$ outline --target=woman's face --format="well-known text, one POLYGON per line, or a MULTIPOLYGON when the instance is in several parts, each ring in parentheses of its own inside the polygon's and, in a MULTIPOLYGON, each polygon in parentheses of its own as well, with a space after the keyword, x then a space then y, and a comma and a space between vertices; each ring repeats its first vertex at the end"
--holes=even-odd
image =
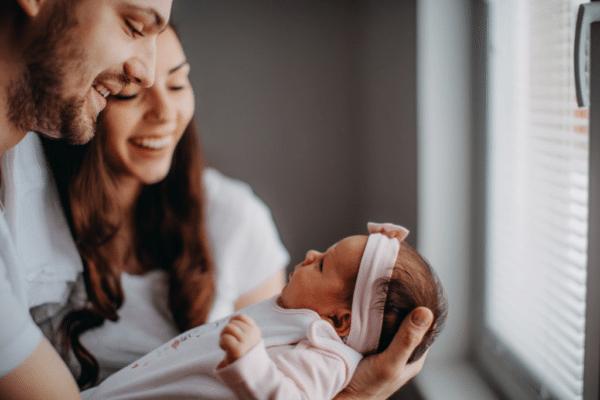
POLYGON ((107 157, 109 166, 118 179, 132 180, 140 184, 154 184, 165 178, 171 166, 172 157, 176 146, 194 113, 194 96, 188 77, 190 68, 180 43, 173 30, 168 28, 157 37, 157 54, 156 77, 154 85, 149 88, 143 88, 137 85, 129 85, 116 96, 110 96, 105 110, 101 115, 99 129, 105 137, 104 151, 107 157))

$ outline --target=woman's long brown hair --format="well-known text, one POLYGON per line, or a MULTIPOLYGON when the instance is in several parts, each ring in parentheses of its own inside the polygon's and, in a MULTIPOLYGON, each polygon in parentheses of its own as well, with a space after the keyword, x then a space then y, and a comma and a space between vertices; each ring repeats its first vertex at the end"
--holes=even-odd
MULTIPOLYGON (((145 270, 162 269, 169 274, 169 306, 177 327, 182 331, 206 322, 214 298, 215 286, 214 272, 208 247, 203 210, 204 203, 202 181, 203 162, 198 134, 192 119, 175 150, 170 171, 163 181, 143 188, 135 206, 133 252, 145 270)), ((44 140, 47 157, 54 171, 59 189, 73 232, 85 265, 83 274, 88 297, 88 305, 85 309, 73 311, 65 317, 63 322, 65 349, 72 349, 81 366, 81 373, 77 380, 81 389, 97 382, 100 367, 93 355, 81 344, 79 337, 83 332, 101 325, 107 319, 115 322, 124 299, 119 267, 111 255, 114 251, 114 238, 123 220, 123 215, 115 201, 118 189, 115 185, 104 156, 103 143, 106 134, 100 129, 96 136, 84 149, 44 140)))

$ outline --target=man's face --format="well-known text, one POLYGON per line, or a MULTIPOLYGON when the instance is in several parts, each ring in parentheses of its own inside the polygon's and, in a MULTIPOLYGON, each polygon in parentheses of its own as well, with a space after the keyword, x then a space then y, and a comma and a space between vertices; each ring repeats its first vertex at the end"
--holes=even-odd
POLYGON ((85 143, 94 135, 96 118, 106 105, 106 95, 119 93, 124 85, 131 81, 147 87, 153 84, 156 53, 156 36, 169 19, 172 0, 46 0, 45 6, 36 17, 36 34, 24 52, 25 70, 8 88, 9 109, 8 114, 11 121, 21 130, 35 130, 52 137, 64 138, 73 143, 85 143))

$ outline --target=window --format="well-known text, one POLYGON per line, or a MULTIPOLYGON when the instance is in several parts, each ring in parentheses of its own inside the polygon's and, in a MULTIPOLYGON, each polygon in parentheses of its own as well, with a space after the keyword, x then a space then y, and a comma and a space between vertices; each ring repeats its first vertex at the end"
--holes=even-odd
MULTIPOLYGON (((482 305, 481 338, 477 351, 479 361, 503 392, 512 398, 587 400, 593 398, 584 393, 586 346, 600 338, 586 338, 586 315, 589 305, 588 280, 589 158, 588 110, 577 107, 574 85, 573 58, 575 26, 580 0, 490 0, 488 11, 488 131, 485 166, 485 245, 482 305)), ((594 382, 597 399, 598 376, 594 382)))

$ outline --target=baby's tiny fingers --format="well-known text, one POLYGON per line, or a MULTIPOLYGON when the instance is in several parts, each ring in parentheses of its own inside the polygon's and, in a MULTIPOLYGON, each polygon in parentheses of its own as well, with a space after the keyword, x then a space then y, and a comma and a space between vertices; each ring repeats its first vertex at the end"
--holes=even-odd
POLYGON ((250 328, 257 326, 256 324, 252 318, 244 314, 238 314, 231 318, 230 323, 234 322, 239 325, 242 330, 247 331, 249 327, 250 328))
POLYGON ((237 341, 233 336, 222 332, 220 336, 219 347, 227 352, 230 349, 235 345, 236 345, 237 341))
POLYGON ((222 331, 221 336, 225 334, 231 335, 233 337, 238 341, 242 340, 244 336, 244 332, 240 326, 236 323, 235 322, 233 323, 229 323, 222 331))

